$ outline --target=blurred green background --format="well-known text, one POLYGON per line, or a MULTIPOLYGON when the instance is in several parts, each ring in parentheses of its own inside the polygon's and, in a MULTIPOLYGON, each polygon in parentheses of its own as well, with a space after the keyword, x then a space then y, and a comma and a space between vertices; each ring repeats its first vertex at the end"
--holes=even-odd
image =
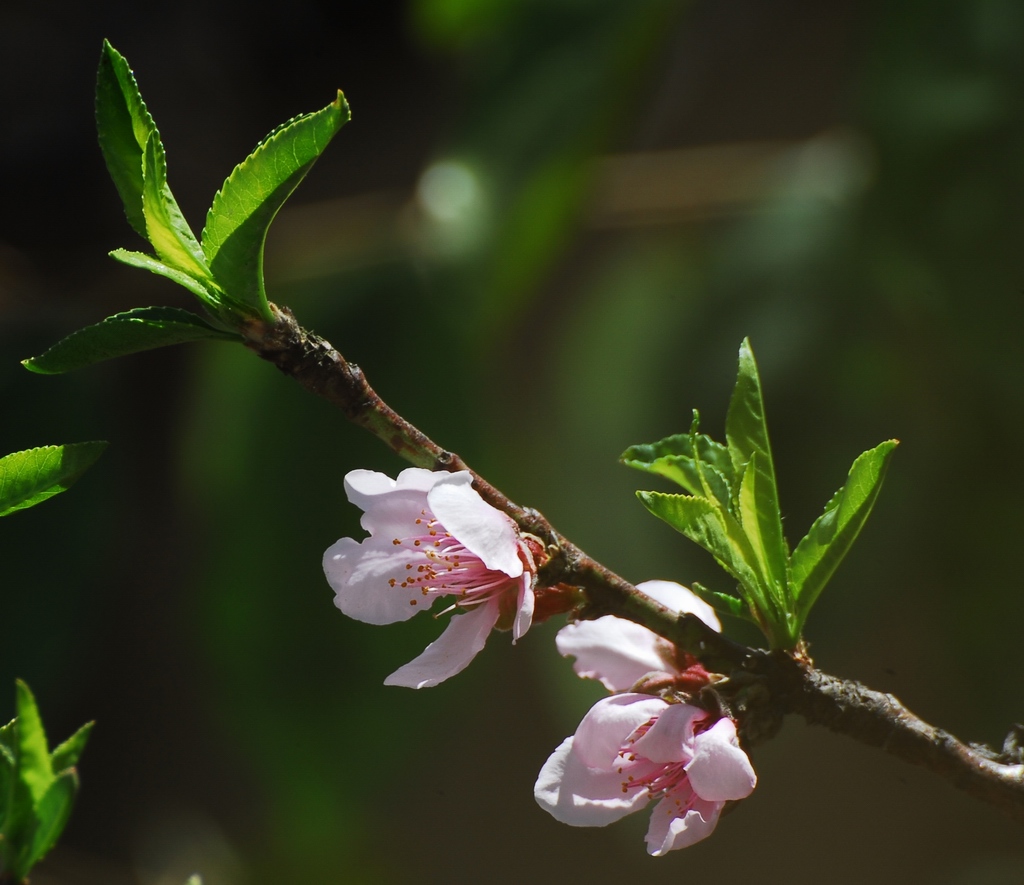
POLYGON ((294 0, 272 15, 245 3, 13 2, 1 7, 0 149, 3 216, 0 231, 0 451, 103 437, 111 448, 71 493, 2 523, 1 713, 11 712, 15 675, 31 683, 54 741, 92 717, 99 721, 81 767, 84 787, 61 849, 39 869, 33 883, 176 885, 198 869, 207 885, 286 883, 513 883, 722 881, 1019 885, 1024 879, 1021 829, 932 776, 796 720, 753 755, 761 783, 707 842, 658 860, 644 854, 645 815, 602 831, 559 826, 533 804, 531 785, 542 762, 601 691, 575 679, 552 645, 555 623, 533 631, 515 648, 498 635, 468 671, 435 690, 385 689, 380 682, 439 632, 430 620, 376 629, 341 617, 320 571, 321 552, 340 535, 360 533, 341 480, 355 466, 397 472, 403 465, 374 440, 241 348, 214 345, 156 351, 59 378, 32 377, 17 364, 77 327, 135 305, 189 303, 183 290, 105 258, 110 248, 138 248, 95 147, 91 88, 103 36, 130 60, 168 148, 171 185, 196 230, 219 182, 269 128, 346 90, 354 115, 272 229, 266 252, 270 295, 360 363, 384 399, 518 500, 537 507, 582 547, 630 579, 669 578, 725 586, 707 555, 646 514, 631 493, 653 482, 615 463, 624 447, 685 429, 696 406, 706 431, 720 437, 740 339, 749 334, 760 363, 790 540, 800 537, 861 451, 893 436, 902 441, 873 519, 809 621, 808 634, 818 665, 896 694, 918 713, 967 739, 996 743, 1024 713, 1024 580, 1021 576, 1024 481, 1024 6, 1013 0, 812 3, 807 0, 429 0, 332 3, 294 0))

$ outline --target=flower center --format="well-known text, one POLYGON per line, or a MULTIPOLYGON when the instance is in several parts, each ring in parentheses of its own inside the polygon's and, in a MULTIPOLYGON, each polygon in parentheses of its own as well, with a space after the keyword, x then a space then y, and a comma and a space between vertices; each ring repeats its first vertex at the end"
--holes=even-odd
POLYGON ((625 778, 622 782, 622 792, 627 793, 633 789, 646 789, 652 798, 668 794, 687 780, 685 769, 686 762, 680 761, 675 762, 657 763, 633 752, 633 744, 650 730, 659 717, 654 717, 634 730, 618 753, 618 757, 621 761, 617 768, 618 774, 624 774, 625 778))
POLYGON ((391 587, 418 588, 424 597, 433 598, 453 595, 459 597, 457 604, 463 607, 478 605, 501 595, 518 581, 499 570, 490 569, 440 524, 438 520, 424 510, 415 521, 415 527, 410 537, 393 539, 393 545, 414 549, 421 555, 419 563, 406 563, 405 568, 407 573, 403 579, 392 578, 387 582, 391 587))

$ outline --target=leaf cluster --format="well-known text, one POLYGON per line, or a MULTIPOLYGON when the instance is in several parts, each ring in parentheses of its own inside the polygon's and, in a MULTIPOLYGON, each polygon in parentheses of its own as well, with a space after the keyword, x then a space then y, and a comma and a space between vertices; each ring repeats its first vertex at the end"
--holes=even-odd
MULTIPOLYGON (((31 868, 48 853, 59 837, 69 816, 78 786, 76 765, 92 726, 90 722, 50 753, 40 717, 32 693, 20 679, 17 683, 16 718, 0 729, 0 880, 7 876, 18 882, 24 880, 31 868)), ((0 459, 0 517, 33 506, 69 488, 95 461, 107 446, 105 442, 96 441, 62 446, 46 446, 10 454, 0 459)))
POLYGON ((17 882, 25 880, 29 872, 53 847, 68 820, 79 785, 76 766, 93 726, 90 721, 51 752, 34 697, 26 684, 19 679, 16 683, 16 718, 0 729, 0 877, 7 875, 17 882))
POLYGON ((166 156, 162 140, 126 59, 105 40, 97 76, 96 114, 99 143, 110 174, 122 200, 129 223, 151 246, 154 254, 118 249, 110 254, 118 261, 163 276, 188 290, 199 300, 203 314, 167 307, 139 307, 75 332, 41 355, 22 362, 29 370, 44 374, 62 373, 110 358, 187 341, 216 339, 240 341, 239 329, 252 318, 274 321, 265 290, 263 270, 264 243, 272 220, 340 128, 351 116, 342 92, 324 109, 295 117, 274 129, 230 175, 213 199, 201 237, 197 238, 183 215, 168 184, 166 156))
POLYGON ((698 585, 693 588, 724 613, 754 621, 766 635, 772 648, 796 649, 809 612, 864 525, 877 498, 896 440, 886 441, 856 458, 845 483, 831 498, 824 511, 792 552, 784 534, 759 374, 748 339, 740 347, 737 379, 727 414, 725 445, 699 432, 699 416, 696 411, 689 433, 671 436, 652 444, 631 446, 620 458, 625 465, 667 478, 686 490, 687 495, 640 491, 636 494, 650 511, 711 553, 720 566, 737 582, 736 595, 710 591, 698 585))

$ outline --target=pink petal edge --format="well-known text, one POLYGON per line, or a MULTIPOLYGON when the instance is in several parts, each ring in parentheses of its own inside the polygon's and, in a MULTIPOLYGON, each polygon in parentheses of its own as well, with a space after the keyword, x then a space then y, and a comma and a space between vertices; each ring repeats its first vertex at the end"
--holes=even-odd
POLYGON ((647 790, 635 790, 625 794, 622 790, 622 775, 613 769, 601 770, 588 767, 574 750, 574 736, 565 739, 546 761, 539 774, 534 789, 534 796, 539 805, 559 821, 572 826, 605 826, 641 808, 650 801, 647 790))
POLYGON ((445 631, 416 658, 387 677, 383 684, 407 687, 416 689, 435 686, 462 671, 482 649, 500 614, 498 603, 494 600, 479 606, 465 613, 452 617, 445 631))
POLYGON ((694 738, 694 757, 686 768, 688 779, 696 794, 707 801, 720 801, 742 799, 749 795, 756 785, 757 777, 747 755, 737 744, 735 724, 730 719, 721 719, 710 728, 694 738))
POLYGON ((485 502, 471 486, 472 479, 468 472, 462 471, 440 479, 427 495, 428 506, 447 531, 482 561, 487 568, 502 571, 510 577, 518 577, 524 572, 524 565, 519 556, 519 530, 508 516, 485 502))

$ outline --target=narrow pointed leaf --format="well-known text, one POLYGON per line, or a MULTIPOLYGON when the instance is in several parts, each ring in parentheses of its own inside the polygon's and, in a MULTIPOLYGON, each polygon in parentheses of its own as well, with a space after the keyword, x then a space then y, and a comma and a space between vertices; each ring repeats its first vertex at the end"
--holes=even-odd
POLYGON ((759 375, 749 342, 746 338, 740 347, 738 376, 727 415, 726 436, 735 476, 745 478, 748 464, 753 464, 749 485, 751 497, 747 504, 743 525, 751 535, 757 537, 758 554, 767 566, 767 574, 776 602, 784 609, 792 608, 787 579, 788 553, 784 538, 773 463, 768 437, 759 375))
POLYGON ((209 282, 205 285, 187 273, 167 265, 152 256, 137 252, 121 249, 111 251, 110 256, 127 265, 143 269, 164 277, 180 285, 199 298, 201 302, 215 309, 221 304, 218 294, 209 282))
POLYGON ((263 250, 268 229, 278 211, 303 178, 337 132, 350 118, 349 106, 339 90, 335 101, 322 110, 297 117, 277 128, 261 142, 250 156, 234 169, 216 196, 208 214, 203 236, 203 249, 211 270, 229 300, 270 319, 263 281, 263 250))
POLYGON ((839 489, 826 506, 824 511, 797 546, 791 558, 791 578, 793 592, 798 604, 799 624, 803 624, 812 606, 861 531, 876 501, 892 454, 899 443, 895 440, 890 440, 860 455, 854 462, 849 472, 847 482, 839 489))
MULTIPOLYGON (((741 525, 749 540, 753 552, 757 560, 761 575, 772 575, 773 565, 769 560, 764 537, 761 535, 762 521, 759 517, 757 489, 756 485, 759 479, 757 464, 758 457, 755 452, 747 463, 741 479, 737 501, 737 515, 741 525)), ((784 600, 776 585, 773 585, 776 599, 782 606, 784 600)))
POLYGON ((691 590, 702 599, 713 607, 718 612, 734 617, 757 623, 748 606, 743 600, 733 595, 713 591, 694 581, 691 585, 691 590))
POLYGON ((121 197, 127 217, 133 228, 143 237, 147 237, 146 224, 143 208, 143 152, 150 135, 156 132, 155 124, 142 99, 135 80, 127 62, 108 41, 104 41, 97 77, 96 98, 96 114, 99 142, 108 170, 121 197))
POLYGON ((154 130, 146 143, 143 158, 143 188, 142 199, 146 225, 146 235, 160 259, 165 263, 201 280, 210 280, 210 273, 201 248, 190 227, 181 212, 167 184, 166 159, 158 131, 154 130))
POLYGON ((99 456, 106 447, 107 442, 96 441, 60 446, 47 446, 10 454, 0 459, 0 516, 33 506, 69 488, 99 456))
POLYGON ((55 778, 38 803, 35 812, 36 820, 21 854, 16 874, 24 878, 29 872, 52 848, 63 831, 71 812, 79 784, 77 772, 73 769, 68 769, 55 778))
POLYGON ((240 340, 239 336, 217 329, 201 317, 189 311, 168 307, 150 307, 135 309, 109 317, 97 324, 81 329, 56 344, 41 355, 23 361, 23 365, 31 371, 42 374, 59 374, 125 355, 175 344, 201 340, 240 340))
POLYGON ((94 725, 93 721, 84 725, 55 749, 51 755, 51 768, 56 773, 60 773, 69 768, 76 766, 94 725))
MULTIPOLYGON (((122 199, 128 220, 140 235, 149 240, 163 263, 202 281, 210 281, 210 276, 201 247, 184 218, 167 183, 166 158, 160 135, 146 106, 127 61, 105 40, 97 77, 96 110, 99 141, 108 169, 122 199)), ((214 287, 209 284, 194 293, 206 301, 205 292, 214 287)))
POLYGON ((28 686, 21 680, 16 680, 16 697, 18 748, 18 776, 28 789, 33 805, 37 805, 50 786, 54 779, 46 737, 35 700, 28 686))

